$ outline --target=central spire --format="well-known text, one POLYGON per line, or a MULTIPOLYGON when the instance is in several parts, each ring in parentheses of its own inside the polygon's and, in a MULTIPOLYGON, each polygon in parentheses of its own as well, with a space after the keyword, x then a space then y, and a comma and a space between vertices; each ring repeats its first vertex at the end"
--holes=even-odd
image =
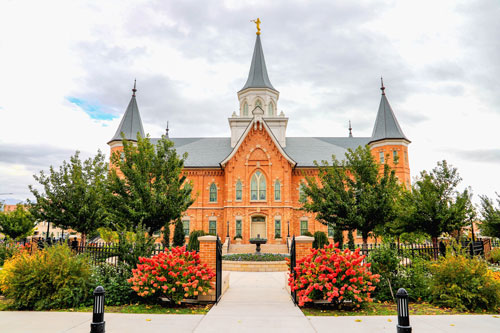
POLYGON ((277 91, 272 85, 269 79, 265 62, 261 41, 260 34, 257 34, 254 49, 251 65, 248 78, 246 83, 240 91, 250 88, 268 88, 277 91))

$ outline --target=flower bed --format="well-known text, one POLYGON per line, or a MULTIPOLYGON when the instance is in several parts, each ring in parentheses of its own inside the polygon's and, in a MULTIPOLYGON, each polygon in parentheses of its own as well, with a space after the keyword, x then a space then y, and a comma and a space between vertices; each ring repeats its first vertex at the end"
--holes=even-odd
POLYGON ((288 259, 290 255, 276 254, 264 253, 259 255, 253 254, 234 254, 224 255, 221 260, 232 261, 285 261, 287 257, 288 259))

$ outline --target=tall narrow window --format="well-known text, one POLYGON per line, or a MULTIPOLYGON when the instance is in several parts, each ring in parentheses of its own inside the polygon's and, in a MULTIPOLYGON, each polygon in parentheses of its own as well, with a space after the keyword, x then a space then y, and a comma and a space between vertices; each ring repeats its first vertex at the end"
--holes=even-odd
POLYGON ((217 187, 215 183, 212 183, 210 187, 210 192, 209 201, 212 202, 217 202, 217 187))
POLYGON ((334 237, 334 228, 333 224, 329 223, 328 226, 328 237, 334 237))
POLYGON ((305 184, 301 182, 299 186, 299 201, 301 202, 305 200, 306 200, 306 196, 304 190, 305 184))
POLYGON ((190 221, 188 220, 184 220, 182 221, 183 227, 183 228, 185 236, 188 236, 190 232, 190 221))
POLYGON ((275 222, 275 238, 281 238, 281 221, 280 219, 276 219, 275 222))
POLYGON ((379 153, 380 164, 384 164, 385 163, 384 158, 384 153, 385 152, 381 151, 379 153))
POLYGON ((235 200, 237 201, 241 201, 242 199, 242 184, 240 180, 238 180, 236 184, 236 193, 235 200))
POLYGON ((210 220, 209 223, 209 234, 214 235, 216 235, 217 231, 217 227, 216 220, 210 220))
POLYGON ((407 151, 404 151, 405 160, 406 164, 408 162, 408 158, 407 151))
POLYGON ((256 108, 257 106, 261 108, 262 108, 262 104, 260 100, 258 100, 260 99, 256 100, 255 104, 256 108))
POLYGON ((275 201, 280 201, 281 199, 281 185, 279 180, 276 180, 275 183, 274 193, 275 197, 275 201))
POLYGON ((308 221, 306 220, 301 220, 300 223, 300 231, 301 235, 303 235, 308 232, 308 221))
POLYGON ((239 219, 237 219, 236 222, 236 235, 234 236, 238 236, 241 237, 242 235, 242 221, 239 219))
POLYGON ((268 114, 269 116, 273 116, 273 104, 271 101, 268 105, 268 114))
POLYGON ((396 163, 397 163, 399 158, 398 156, 398 152, 395 150, 393 150, 393 162, 396 163))
POLYGON ((244 106, 243 107, 243 116, 248 116, 248 103, 245 102, 244 106))
POLYGON ((259 171, 258 171, 252 176, 251 183, 251 200, 257 200, 262 201, 266 200, 266 183, 265 176, 259 171))

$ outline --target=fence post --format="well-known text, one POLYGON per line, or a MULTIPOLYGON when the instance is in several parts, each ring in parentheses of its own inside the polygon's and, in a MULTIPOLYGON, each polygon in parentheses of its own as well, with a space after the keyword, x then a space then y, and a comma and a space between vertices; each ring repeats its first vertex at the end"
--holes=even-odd
MULTIPOLYGON (((217 267, 216 263, 217 241, 218 237, 210 235, 202 236, 198 237, 199 242, 200 246, 199 250, 200 260, 202 264, 205 264, 213 270, 216 271, 217 267)), ((212 301, 216 300, 215 288, 210 291, 208 295, 204 296, 199 296, 197 300, 206 301, 212 301)), ((214 283, 213 287, 215 287, 216 277, 215 277, 210 281, 214 283)))
POLYGON ((297 261, 310 254, 311 253, 310 249, 312 248, 313 240, 314 242, 314 237, 306 236, 297 236, 296 238, 295 236, 296 248, 295 246, 296 254, 296 259, 297 261))
POLYGON ((104 310, 105 292, 103 286, 98 286, 94 291, 94 297, 93 316, 92 320, 90 333, 105 333, 104 310))
POLYGON ((409 320, 408 294, 404 288, 400 288, 397 292, 396 296, 398 321, 397 328, 397 333, 411 333, 412 331, 409 320))

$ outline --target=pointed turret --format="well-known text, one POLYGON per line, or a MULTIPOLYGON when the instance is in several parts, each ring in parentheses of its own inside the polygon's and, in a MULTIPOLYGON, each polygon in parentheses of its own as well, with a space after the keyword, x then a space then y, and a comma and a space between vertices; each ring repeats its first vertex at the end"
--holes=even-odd
POLYGON ((247 81, 244 86, 240 91, 250 88, 267 88, 276 91, 276 90, 272 85, 269 79, 265 62, 261 41, 260 34, 257 34, 249 75, 247 81))
POLYGON ((385 94, 385 88, 382 80, 382 85, 380 89, 382 90, 382 94, 380 103, 370 143, 382 140, 389 139, 401 139, 411 142, 404 134, 401 128, 389 103, 385 94))
POLYGON ((133 93, 131 99, 118 128, 114 136, 108 143, 115 141, 122 141, 121 133, 123 132, 126 140, 135 141, 137 140, 137 132, 143 137, 145 136, 143 127, 136 99, 136 83, 134 80, 134 87, 132 90, 133 93))

